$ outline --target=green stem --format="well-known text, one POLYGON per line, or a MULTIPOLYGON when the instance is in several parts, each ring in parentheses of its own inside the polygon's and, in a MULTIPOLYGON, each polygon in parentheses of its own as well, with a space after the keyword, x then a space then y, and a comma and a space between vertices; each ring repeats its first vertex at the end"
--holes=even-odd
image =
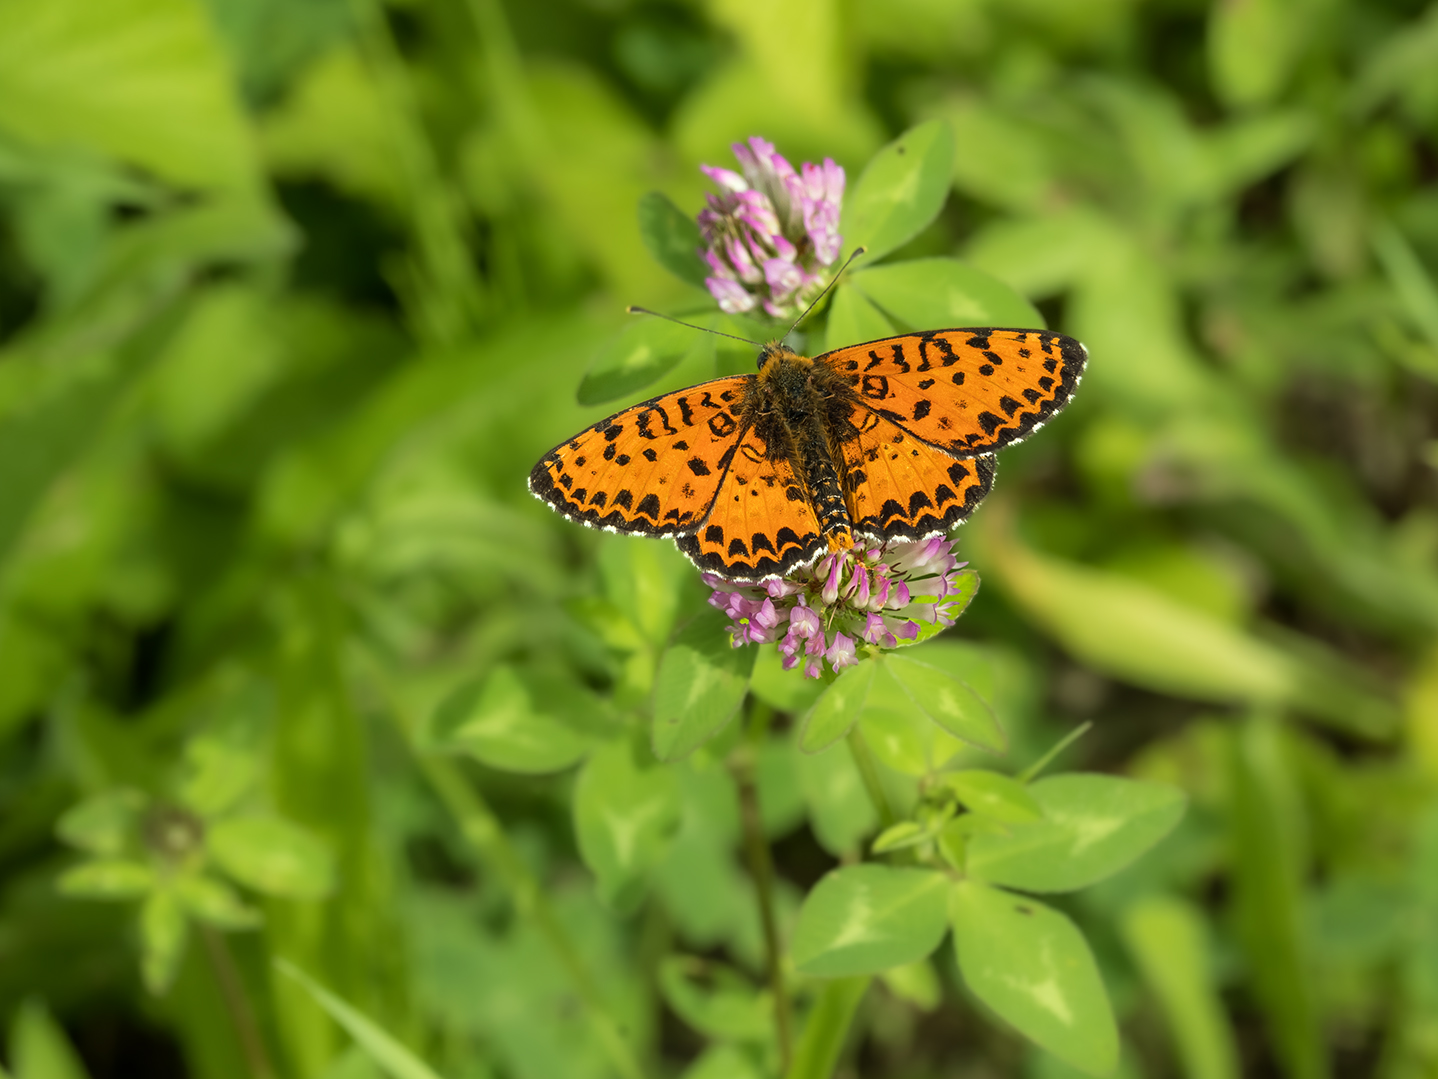
POLYGON ((793 1050, 793 1025, 791 1005, 784 978, 782 945, 779 936, 773 896, 773 868, 771 855, 765 835, 754 776, 756 755, 765 738, 772 711, 766 706, 756 702, 751 713, 747 746, 732 758, 732 769, 737 781, 746 856, 754 882, 765 946, 767 974, 772 994, 782 1075, 788 1069, 793 1050))
POLYGON ((808 1017, 792 1066, 784 1073, 787 1079, 831 1079, 848 1035, 854 1014, 871 980, 868 976, 831 979, 825 983, 808 1017))
POLYGON ((585 1006, 587 1015, 615 1069, 628 1079, 642 1079, 643 1072, 571 940, 558 919, 538 883, 511 846, 496 815, 451 760, 432 755, 419 754, 419 764, 473 848, 506 885, 517 913, 531 922, 538 929, 564 967, 585 1006))
POLYGON ((270 1061, 242 980, 235 966, 223 936, 209 925, 202 925, 200 934, 203 940, 248 1069, 254 1079, 274 1079, 275 1073, 270 1061))
POLYGON ((882 828, 887 828, 896 823, 897 819, 889 803, 880 781, 877 764, 872 755, 857 726, 850 729, 846 739, 854 762, 859 772, 867 793, 878 815, 882 828))
POLYGON ((1018 782, 1027 783, 1035 777, 1065 749, 1093 727, 1092 721, 1085 721, 1058 742, 1044 755, 1017 776, 1018 782))

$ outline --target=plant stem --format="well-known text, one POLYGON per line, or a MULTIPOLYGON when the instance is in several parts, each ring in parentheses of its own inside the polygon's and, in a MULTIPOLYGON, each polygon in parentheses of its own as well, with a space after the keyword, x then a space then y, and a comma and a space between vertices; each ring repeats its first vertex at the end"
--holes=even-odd
POLYGON ((779 1049, 781 1074, 787 1071, 793 1053, 792 1009, 784 978, 782 945, 779 936, 773 898, 773 868, 771 855, 765 835, 754 776, 757 752, 766 734, 770 713, 766 706, 755 703, 748 732, 749 744, 732 758, 732 768, 738 787, 746 856, 754 882, 765 946, 767 974, 773 998, 775 1024, 779 1049))
POLYGON ((1063 738, 1038 760, 1025 769, 1016 777, 1019 782, 1026 783, 1034 778, 1066 748, 1093 727, 1092 721, 1086 721, 1063 738))
POLYGON ((201 935, 249 1071, 255 1079, 273 1079, 275 1074, 270 1062, 246 991, 223 936, 211 926, 200 925, 201 935))
POLYGON ((596 984, 592 981, 583 961, 535 879, 510 845, 495 814, 451 760, 421 752, 418 757, 422 770, 454 818, 468 842, 506 885, 517 912, 538 929, 562 964, 586 1008, 587 1015, 616 1070, 628 1079, 642 1079, 643 1073, 629 1044, 625 1041, 596 984))
POLYGON ((887 828, 893 825, 897 819, 888 801, 880 780, 877 765, 857 726, 850 730, 846 738, 852 757, 883 828, 887 828))
POLYGON ((865 976, 832 979, 826 982, 808 1016, 792 1067, 783 1073, 787 1079, 830 1079, 843 1048, 855 1011, 872 978, 865 976))

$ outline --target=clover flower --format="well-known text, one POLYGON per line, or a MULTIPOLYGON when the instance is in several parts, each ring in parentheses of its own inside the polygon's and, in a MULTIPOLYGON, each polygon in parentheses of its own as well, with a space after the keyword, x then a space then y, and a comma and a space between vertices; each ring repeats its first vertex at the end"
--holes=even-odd
POLYGON ((738 142, 732 146, 743 173, 708 165, 700 166, 721 190, 708 196, 708 206, 698 214, 698 223, 706 246, 700 253, 712 271, 705 284, 724 312, 747 312, 760 305, 773 318, 793 317, 818 294, 825 281, 822 270, 836 262, 841 246, 838 223, 845 182, 844 170, 827 157, 820 166, 805 162, 798 173, 764 138, 752 137, 747 145, 738 142))
POLYGON ((897 647, 900 640, 917 641, 924 626, 944 628, 953 624, 972 596, 975 574, 954 558, 955 541, 940 536, 916 542, 891 542, 868 548, 857 547, 832 554, 786 578, 778 578, 757 584, 733 581, 705 572, 702 580, 714 590, 708 602, 731 617, 731 642, 735 648, 752 643, 777 643, 786 670, 802 665, 806 677, 819 678, 826 666, 836 672, 859 661, 859 648, 886 649, 897 647))

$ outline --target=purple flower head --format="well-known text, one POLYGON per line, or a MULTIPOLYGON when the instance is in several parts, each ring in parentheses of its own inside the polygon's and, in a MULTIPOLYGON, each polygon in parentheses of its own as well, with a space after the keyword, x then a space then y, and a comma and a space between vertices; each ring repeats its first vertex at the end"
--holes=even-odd
POLYGON ((965 565, 954 558, 954 541, 940 536, 917 542, 897 541, 833 553, 785 578, 760 583, 731 581, 707 572, 702 579, 714 590, 708 602, 729 615, 732 644, 736 647, 751 643, 775 643, 786 671, 802 665, 806 677, 820 677, 826 665, 835 672, 858 662, 865 651, 893 648, 918 639, 924 627, 941 628, 954 624, 972 594, 973 571, 961 572, 965 565))
POLYGON ((837 260, 842 245, 838 225, 845 183, 844 170, 827 157, 821 165, 805 163, 798 173, 766 140, 756 136, 732 147, 743 173, 704 164, 701 168, 720 190, 708 195, 706 208, 699 213, 698 222, 706 247, 700 252, 712 271, 705 283, 723 312, 743 313, 761 306, 772 318, 793 318, 821 291, 826 279, 823 271, 837 260))

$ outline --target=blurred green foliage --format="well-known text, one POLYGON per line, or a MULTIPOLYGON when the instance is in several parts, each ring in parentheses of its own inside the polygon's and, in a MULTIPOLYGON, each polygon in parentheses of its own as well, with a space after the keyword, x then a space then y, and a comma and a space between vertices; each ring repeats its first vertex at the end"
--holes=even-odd
MULTIPOLYGON (((707 0, 46 0, 0 0, 0 1016, 17 1078, 355 1076, 597 1077, 625 1067, 695 1079, 774 1074, 763 930, 742 845, 746 806, 773 847, 774 905, 802 1005, 794 1074, 1069 1076, 1072 1069, 998 1023, 1008 982, 1084 931, 1068 984, 1112 998, 1124 1076, 1431 1076, 1438 1069, 1438 9, 1412 0, 707 0), (539 453, 626 397, 749 367, 750 352, 623 323, 624 304, 703 310, 681 243, 683 228, 654 190, 691 215, 705 190, 698 162, 728 163, 729 142, 762 133, 793 161, 836 157, 851 178, 893 137, 928 121, 952 135, 952 188, 934 225, 904 241, 873 202, 846 224, 900 244, 886 262, 856 271, 827 310, 828 342, 969 316, 937 292, 1030 312, 1086 342, 1093 360, 1075 404, 1037 438, 1004 454, 999 488, 961 536, 986 587, 938 648, 994 708, 1010 743, 1004 756, 965 748, 931 724, 886 742, 897 726, 828 708, 819 733, 866 732, 881 798, 904 811, 946 764, 950 795, 1006 827, 970 835, 939 816, 882 833, 896 868, 851 865, 884 826, 843 746, 809 755, 796 746, 816 688, 783 676, 772 654, 737 658, 700 715, 686 699, 704 590, 671 547, 575 529, 528 498, 523 479, 539 453), (1062 892, 1118 868, 1052 822, 1074 777, 1005 782, 1085 720, 1095 725, 1058 763, 1182 787, 1190 811, 1151 854, 1084 892, 1033 903, 1034 933, 964 942, 962 909, 1015 920, 994 884, 1062 892), (826 927, 864 886, 890 890, 903 911, 871 946, 889 968, 870 987, 826 927), (918 848, 979 870, 943 903, 933 873, 902 862, 918 848), (654 759, 625 724, 648 701, 674 724, 654 759), (1026 842, 1069 858, 1044 878, 1026 842), (928 953, 953 916, 959 950, 928 953)), ((1172 824, 1167 805, 1132 803, 1133 851, 1172 824)), ((1100 1015, 1070 1062, 1102 1063, 1117 1045, 1100 1015)))

